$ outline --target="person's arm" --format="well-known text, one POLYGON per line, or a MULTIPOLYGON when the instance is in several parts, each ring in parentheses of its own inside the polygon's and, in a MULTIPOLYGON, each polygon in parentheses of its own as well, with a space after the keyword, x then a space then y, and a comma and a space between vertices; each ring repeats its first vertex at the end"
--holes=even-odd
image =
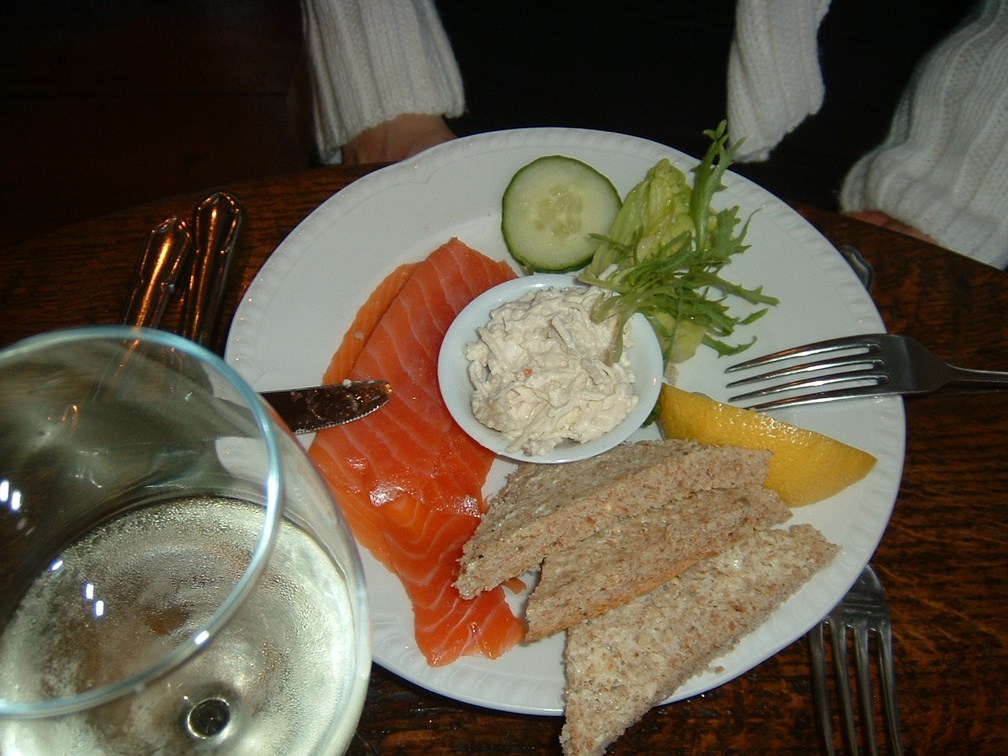
POLYGON ((917 229, 907 224, 892 218, 883 212, 875 210, 865 210, 861 211, 850 211, 845 214, 863 222, 869 223, 927 241, 931 243, 936 243, 938 242, 917 229))
POLYGON ((347 142, 342 149, 342 164, 396 162, 409 157, 437 144, 453 139, 455 136, 441 115, 406 113, 365 130, 347 142))
POLYGON ((889 134, 883 144, 860 159, 845 178, 840 195, 841 209, 862 219, 901 223, 945 246, 1000 268, 1008 265, 1008 9, 1002 0, 981 0, 967 21, 922 60, 898 105, 889 134))
POLYGON ((822 106, 825 91, 820 67, 817 35, 819 27, 829 8, 830 0, 739 0, 735 13, 735 28, 727 69, 727 118, 731 144, 737 144, 735 159, 741 162, 759 162, 767 160, 771 152, 786 135, 822 106))
POLYGON ((325 163, 344 161, 384 161, 400 159, 453 136, 442 118, 461 115, 464 105, 461 77, 448 40, 432 0, 301 0, 303 29, 313 100, 313 120, 317 155, 325 163))

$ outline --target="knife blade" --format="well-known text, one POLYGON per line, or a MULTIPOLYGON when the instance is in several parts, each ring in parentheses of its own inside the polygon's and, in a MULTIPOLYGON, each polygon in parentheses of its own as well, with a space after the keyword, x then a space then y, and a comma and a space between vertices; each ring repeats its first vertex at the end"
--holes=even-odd
POLYGON ((390 384, 383 380, 364 380, 292 389, 259 392, 293 433, 297 434, 313 432, 359 419, 375 411, 388 402, 392 391, 390 384))

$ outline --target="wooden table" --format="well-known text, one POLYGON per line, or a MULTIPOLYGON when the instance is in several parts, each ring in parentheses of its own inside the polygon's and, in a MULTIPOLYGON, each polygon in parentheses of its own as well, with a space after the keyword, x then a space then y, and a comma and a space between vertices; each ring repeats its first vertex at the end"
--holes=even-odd
MULTIPOLYGON (((1008 393, 910 399, 906 403, 908 430, 905 472, 891 522, 872 561, 887 590, 893 617, 898 690, 905 743, 910 754, 1008 753, 1008 393)), ((877 270, 873 295, 889 330, 914 336, 952 363, 1008 371, 1008 275, 926 243, 810 207, 797 208, 833 243, 855 245, 877 270)), ((0 346, 39 332, 68 326, 116 322, 145 232, 168 215, 188 211, 206 193, 165 199, 87 222, 0 252, 0 346)), ((611 749, 613 754, 705 752, 802 754, 819 752, 811 700, 806 643, 802 639, 739 678, 699 697, 652 711, 611 749)), ((429 694, 375 667, 355 749, 363 753, 559 753, 560 718, 524 716, 482 710, 429 694)), ((228 318, 261 264, 292 228, 321 202, 369 169, 324 168, 281 178, 217 187, 233 192, 247 208, 247 222, 237 251, 226 305, 228 318)))

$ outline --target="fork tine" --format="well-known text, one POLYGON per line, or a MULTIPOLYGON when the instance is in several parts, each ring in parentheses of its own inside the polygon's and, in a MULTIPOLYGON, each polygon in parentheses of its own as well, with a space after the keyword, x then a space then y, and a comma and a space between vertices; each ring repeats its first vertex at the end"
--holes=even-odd
POLYGON ((891 628, 888 622, 883 622, 877 629, 878 645, 878 651, 880 663, 880 675, 883 705, 888 735, 892 751, 897 756, 903 756, 903 750, 895 686, 895 675, 893 667, 892 635, 891 628))
MULTIPOLYGON (((798 389, 824 386, 855 381, 869 381, 876 387, 885 384, 888 379, 887 375, 872 368, 861 370, 855 370, 810 377, 759 388, 731 397, 730 401, 745 400, 798 389)), ((741 381, 734 383, 729 383, 726 387, 731 387, 748 381, 741 381)))
POLYGON ((862 726, 864 733, 863 740, 871 756, 878 756, 872 700, 869 662, 868 653, 868 630, 865 623, 857 622, 853 626, 857 693, 858 697, 862 726))
MULTIPOLYGON (((846 399, 859 396, 877 396, 880 392, 878 384, 855 387, 844 387, 797 396, 781 398, 746 406, 747 409, 762 411, 778 409, 787 407, 811 404, 816 404, 846 399)), ((746 397, 757 398, 757 393, 753 392, 752 394, 745 394, 728 398, 731 402, 744 401, 746 397)))
POLYGON ((827 756, 835 756, 835 749, 833 740, 832 721, 828 692, 826 687, 825 668, 824 636, 823 623, 819 622, 808 634, 814 706, 817 720, 827 756))
POLYGON ((749 409, 766 410, 808 404, 815 404, 858 396, 878 395, 892 380, 880 355, 885 334, 870 334, 832 339, 783 350, 727 367, 724 372, 733 373, 747 369, 763 367, 784 361, 842 351, 851 353, 778 367, 755 375, 735 379, 726 384, 727 388, 748 387, 758 383, 796 377, 795 379, 756 388, 729 397, 728 402, 745 402, 773 395, 841 384, 849 386, 749 405, 749 409))
MULTIPOLYGON (((865 372, 870 373, 876 367, 882 364, 879 360, 867 354, 861 355, 845 356, 797 364, 772 370, 754 375, 736 379, 725 384, 728 388, 813 372, 829 370, 835 368, 854 368, 866 365, 872 366, 856 370, 842 371, 835 374, 839 380, 844 376, 857 377, 865 372)), ((730 372, 733 368, 727 368, 725 372, 730 372)))
POLYGON ((877 349, 878 334, 868 334, 864 335, 851 336, 829 339, 782 350, 735 364, 726 368, 724 372, 735 372, 763 366, 787 360, 812 356, 832 352, 855 349, 866 351, 877 349))
POLYGON ((848 753, 854 754, 858 753, 856 730, 854 715, 852 710, 845 629, 841 622, 830 622, 831 636, 831 645, 835 682, 840 713, 840 718, 843 729, 843 734, 848 753))

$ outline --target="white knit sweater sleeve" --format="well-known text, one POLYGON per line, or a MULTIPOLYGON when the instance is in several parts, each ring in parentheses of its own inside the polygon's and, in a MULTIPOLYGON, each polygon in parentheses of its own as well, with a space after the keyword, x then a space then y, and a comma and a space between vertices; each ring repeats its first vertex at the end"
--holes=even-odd
POLYGON ((745 140, 738 148, 735 158, 741 162, 766 160, 774 147, 809 115, 818 112, 824 97, 824 87, 818 56, 818 29, 829 7, 829 0, 739 0, 736 9, 734 34, 727 71, 727 119, 731 141, 736 144, 743 136, 745 140))
POLYGON ((923 232, 945 246, 1000 268, 1008 265, 1008 5, 1002 0, 982 0, 970 18, 920 62, 898 106, 890 131, 883 144, 859 160, 844 181, 839 198, 843 211, 876 209, 923 232))
POLYGON ((337 162, 341 146, 364 130, 404 113, 438 114, 450 117, 461 115, 465 104, 461 76, 447 37, 432 0, 301 0, 303 33, 313 96, 313 118, 316 146, 323 162, 337 162))

